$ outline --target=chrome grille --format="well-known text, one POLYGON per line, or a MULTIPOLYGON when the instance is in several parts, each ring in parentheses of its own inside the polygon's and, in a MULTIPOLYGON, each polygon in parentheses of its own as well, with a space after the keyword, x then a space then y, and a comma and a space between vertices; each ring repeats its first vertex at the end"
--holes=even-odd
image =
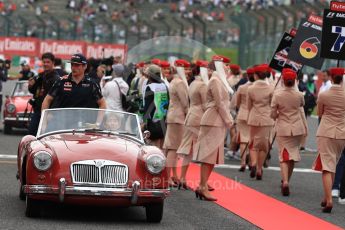
POLYGON ((127 184, 128 178, 128 167, 125 165, 117 162, 104 160, 88 160, 76 162, 71 164, 71 171, 73 183, 84 184, 104 185, 117 186, 123 186, 127 184))
POLYGON ((74 182, 79 183, 99 183, 99 168, 94 165, 88 165, 78 164, 74 164, 73 167, 74 182))

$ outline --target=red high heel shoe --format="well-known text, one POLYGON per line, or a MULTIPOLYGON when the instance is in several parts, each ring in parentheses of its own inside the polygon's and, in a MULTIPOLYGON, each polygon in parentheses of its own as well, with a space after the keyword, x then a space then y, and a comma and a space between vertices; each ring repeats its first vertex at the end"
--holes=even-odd
POLYGON ((195 191, 196 198, 199 198, 200 200, 211 201, 217 201, 217 198, 210 196, 206 196, 201 190, 197 189, 195 191))
POLYGON ((331 213, 333 206, 332 205, 328 206, 326 205, 322 210, 323 213, 331 213))
POLYGON ((286 186, 282 185, 281 188, 281 192, 283 196, 289 196, 290 192, 289 190, 289 186, 286 186))
POLYGON ((181 182, 178 184, 178 188, 180 191, 181 187, 186 190, 189 190, 187 185, 186 182, 181 182))
POLYGON ((207 183, 208 189, 208 191, 214 191, 215 189, 211 186, 208 184, 207 183))
POLYGON ((240 172, 244 172, 246 168, 245 164, 244 166, 242 165, 238 171, 240 172))
POLYGON ((252 166, 251 168, 250 177, 253 178, 255 177, 256 173, 256 166, 252 166))
POLYGON ((259 173, 257 173, 256 176, 256 180, 262 180, 263 172, 259 173))

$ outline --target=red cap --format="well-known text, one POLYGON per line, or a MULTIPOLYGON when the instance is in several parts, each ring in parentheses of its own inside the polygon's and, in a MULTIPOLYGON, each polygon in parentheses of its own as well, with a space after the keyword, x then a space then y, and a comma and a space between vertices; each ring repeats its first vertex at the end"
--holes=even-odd
POLYGON ((152 58, 151 63, 156 65, 160 65, 161 60, 159 59, 153 59, 152 58))
POLYGON ((336 67, 338 68, 333 67, 335 68, 330 68, 329 71, 332 77, 333 76, 340 76, 344 75, 344 68, 342 68, 336 67))
POLYGON ((162 62, 161 60, 159 66, 162 68, 169 68, 170 67, 170 63, 167 61, 162 60, 162 62))
POLYGON ((183 59, 177 59, 179 60, 175 60, 175 66, 178 67, 184 67, 185 68, 190 67, 190 63, 187 61, 183 59))
POLYGON ((283 80, 295 80, 297 76, 297 73, 291 70, 292 71, 286 71, 284 72, 283 70, 282 76, 283 80))
POLYGON ((208 65, 208 62, 203 60, 197 60, 196 63, 197 66, 200 67, 206 67, 207 69, 208 65))
POLYGON ((247 68, 247 71, 246 69, 247 74, 254 74, 255 70, 254 72, 254 68, 247 68))
POLYGON ((266 72, 272 72, 272 68, 269 68, 271 67, 267 64, 265 63, 261 65, 264 66, 266 68, 266 72))
POLYGON ((138 68, 140 68, 144 67, 145 63, 146 62, 140 62, 136 64, 137 69, 138 68))
POLYGON ((284 74, 286 72, 294 72, 292 69, 288 68, 283 68, 281 73, 284 74))
POLYGON ((224 63, 230 63, 231 60, 228 58, 224 56, 220 55, 214 55, 212 58, 213 61, 222 61, 224 63))
POLYGON ((231 70, 234 71, 240 71, 240 66, 236 64, 231 64, 230 67, 231 70))
POLYGON ((267 66, 263 65, 259 65, 254 67, 254 72, 257 73, 266 73, 267 71, 267 66))

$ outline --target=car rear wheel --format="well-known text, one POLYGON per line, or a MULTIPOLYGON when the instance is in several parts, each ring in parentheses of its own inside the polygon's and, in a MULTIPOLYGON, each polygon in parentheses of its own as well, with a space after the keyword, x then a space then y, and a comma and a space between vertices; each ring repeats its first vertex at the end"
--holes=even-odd
POLYGON ((157 223, 161 222, 163 214, 164 205, 164 201, 163 201, 159 203, 154 203, 146 206, 146 218, 148 222, 152 222, 157 223))
POLYGON ((33 217, 31 218, 40 217, 41 207, 41 201, 35 200, 26 196, 26 206, 25 215, 28 217, 33 217))
POLYGON ((11 134, 12 132, 12 127, 7 124, 4 124, 4 134, 11 134))

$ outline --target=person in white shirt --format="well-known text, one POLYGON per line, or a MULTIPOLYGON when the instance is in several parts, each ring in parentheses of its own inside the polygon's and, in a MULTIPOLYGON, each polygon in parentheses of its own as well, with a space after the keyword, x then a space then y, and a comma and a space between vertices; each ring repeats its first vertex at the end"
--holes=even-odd
POLYGON ((112 66, 113 70, 113 77, 107 76, 102 80, 102 93, 106 101, 107 107, 107 109, 117 110, 120 111, 124 111, 123 106, 122 108, 121 93, 127 95, 129 88, 128 84, 123 80, 124 68, 125 67, 121 64, 116 64, 112 66), (106 80, 110 78, 112 80, 106 80))
POLYGON ((328 70, 326 70, 322 72, 321 76, 323 81, 318 93, 318 95, 323 92, 329 90, 332 85, 331 81, 330 80, 330 75, 328 70))

